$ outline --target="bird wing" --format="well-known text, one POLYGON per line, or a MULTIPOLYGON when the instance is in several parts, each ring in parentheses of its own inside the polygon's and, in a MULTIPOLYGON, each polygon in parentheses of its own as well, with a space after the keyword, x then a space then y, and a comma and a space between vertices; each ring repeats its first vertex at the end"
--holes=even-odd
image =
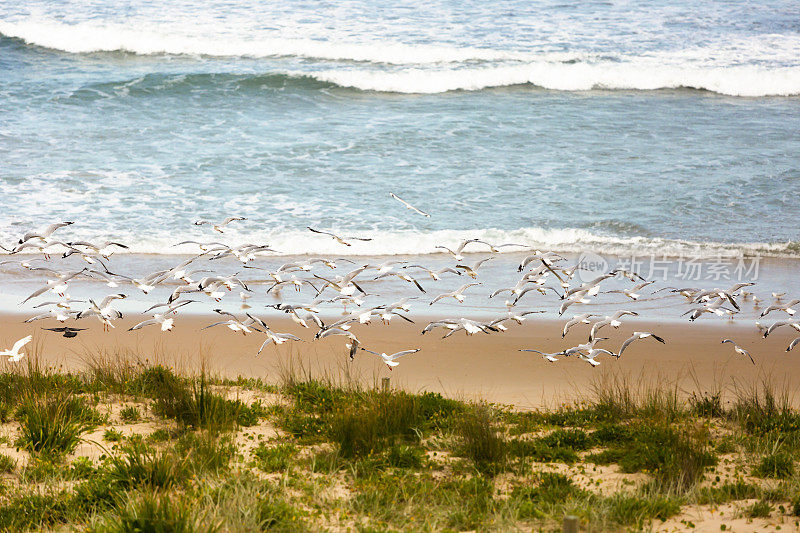
POLYGON ((158 321, 154 319, 150 319, 143 321, 133 326, 128 330, 130 331, 137 330, 147 326, 149 325, 153 325, 158 323, 158 321))
POLYGON ((451 293, 445 293, 447 294, 442 294, 434 298, 429 304, 430 305, 432 305, 438 301, 449 296, 451 296, 451 293))
POLYGON ((393 360, 403 356, 419 352, 421 350, 419 349, 412 349, 410 350, 406 350, 394 353, 388 357, 393 360))
POLYGON ((32 335, 29 335, 15 342, 12 348, 12 352, 17 352, 24 346, 32 340, 32 335))
POLYGON ((521 349, 518 351, 525 352, 531 352, 538 353, 542 355, 548 355, 538 350, 532 349, 521 349))
POLYGON ((617 358, 621 357, 622 354, 627 347, 628 346, 633 342, 639 338, 639 337, 634 335, 626 340, 627 341, 624 341, 617 355, 617 358))
POLYGON ((59 223, 55 223, 50 225, 43 229, 41 233, 42 237, 48 237, 58 229, 70 225, 74 222, 61 222, 59 223))
POLYGON ((456 253, 460 254, 468 244, 479 241, 479 239, 473 238, 474 239, 469 239, 462 241, 456 250, 456 253))
POLYGON ((337 237, 334 233, 319 230, 309 227, 306 228, 309 230, 315 233, 327 235, 335 238, 337 237))
POLYGON ((393 193, 389 192, 390 196, 402 203, 405 207, 422 215, 426 217, 430 218, 430 214, 427 213, 417 208, 405 201, 400 198, 393 193))

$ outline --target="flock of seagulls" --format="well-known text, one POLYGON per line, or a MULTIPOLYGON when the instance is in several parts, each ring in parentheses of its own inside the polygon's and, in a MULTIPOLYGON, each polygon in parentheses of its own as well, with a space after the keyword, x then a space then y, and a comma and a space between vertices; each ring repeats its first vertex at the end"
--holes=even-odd
MULTIPOLYGON (((97 319, 108 332, 123 315, 115 306, 134 291, 154 299, 130 331, 154 328, 166 333, 175 329, 180 311, 208 303, 215 306, 227 295, 239 292, 240 313, 213 308, 220 318, 201 329, 223 327, 242 335, 255 334, 263 337, 258 355, 270 346, 303 340, 295 334, 274 331, 247 302, 258 289, 280 301, 265 306, 284 313, 302 328, 316 330, 311 341, 331 337, 343 338, 350 359, 362 351, 377 356, 390 370, 399 364, 398 359, 421 351, 416 347, 389 354, 363 346, 352 327, 379 321, 386 325, 396 318, 415 324, 410 314, 413 305, 426 302, 430 306, 449 298, 460 304, 471 297, 505 298, 505 312, 486 321, 460 316, 429 321, 420 331, 423 335, 441 331, 444 339, 463 331, 466 336, 506 332, 511 322, 518 324, 544 310, 524 309, 519 305, 534 298, 554 298, 560 317, 570 308, 578 309, 597 301, 598 295, 612 293, 624 296, 626 307, 657 298, 683 298, 688 308, 683 315, 693 322, 707 315, 733 320, 748 299, 757 307, 760 301, 748 289, 754 283, 739 283, 727 288, 658 287, 637 272, 616 268, 585 281, 581 263, 569 265, 567 259, 552 251, 530 250, 517 267, 518 281, 509 287, 499 287, 485 295, 478 291, 492 281, 481 268, 504 248, 528 248, 519 243, 491 243, 475 238, 436 247, 451 258, 452 264, 439 268, 397 259, 374 264, 342 258, 305 258, 287 262, 274 269, 249 264, 254 260, 278 252, 266 244, 231 245, 217 241, 181 241, 175 247, 195 247, 195 254, 171 267, 142 275, 118 273, 112 258, 114 253, 129 247, 116 241, 58 240, 74 222, 58 222, 22 235, 14 246, 0 246, 8 258, 0 263, 43 274, 47 281, 20 302, 33 305, 36 313, 24 322, 55 321, 59 326, 42 328, 72 339, 87 328, 73 326, 84 319, 97 319), (101 299, 73 299, 67 290, 78 280, 101 282, 115 291, 101 299), (378 280, 396 279, 408 284, 413 294, 390 302, 372 289, 378 280), (430 285, 465 277, 472 280, 451 291, 429 294, 430 285), (223 276, 216 267, 223 259, 240 267, 239 273, 223 276), (62 261, 74 255, 86 264, 80 269, 58 268, 62 261), (631 285, 606 291, 609 280, 631 285), (335 308, 342 316, 334 321, 323 317, 335 308), (467 262, 466 254, 489 254, 467 262)), ((553 353, 526 347, 519 351, 538 354, 552 364, 570 356, 597 367, 605 357, 620 358, 634 343, 648 339, 666 345, 666 339, 652 331, 635 331, 615 351, 600 334, 621 327, 625 318, 639 316, 639 312, 624 308, 606 316, 584 311, 566 319, 560 332, 563 340, 574 330, 586 326, 586 340, 553 353)), ((783 300, 784 295, 773 294, 774 301, 760 312, 761 317, 780 312, 789 317, 765 326, 755 322, 764 339, 781 326, 800 331, 800 322, 793 318, 800 300, 783 300)), ((367 242, 371 239, 307 227, 308 231, 350 247, 353 241, 367 242)), ((247 219, 233 215, 221 221, 196 220, 195 225, 208 227, 216 234, 224 234, 226 226, 247 219)), ((24 357, 23 347, 31 340, 30 334, 0 353, 14 363, 24 357)), ((732 346, 735 353, 755 363, 753 355, 730 338, 721 341, 732 346)), ((409 210, 426 218, 430 215, 391 193, 392 197, 409 210)), ((800 335, 787 346, 788 352, 800 343, 800 335)))

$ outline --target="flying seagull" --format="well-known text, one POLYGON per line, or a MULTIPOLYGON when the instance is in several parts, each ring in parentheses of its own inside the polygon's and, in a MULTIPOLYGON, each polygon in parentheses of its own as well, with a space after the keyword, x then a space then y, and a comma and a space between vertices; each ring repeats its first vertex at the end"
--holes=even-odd
POLYGON ((616 354, 617 358, 621 357, 623 351, 632 343, 637 340, 644 339, 650 337, 659 342, 663 344, 666 344, 665 340, 661 337, 649 332, 634 332, 632 336, 625 341, 623 343, 617 355, 616 354))
POLYGON ((329 236, 338 242, 344 245, 348 246, 352 246, 352 244, 345 241, 345 239, 363 241, 371 241, 371 238, 347 237, 341 237, 333 233, 325 231, 319 230, 309 227, 306 228, 312 232, 329 236))
POLYGON ((222 228, 230 223, 234 221, 241 221, 247 219, 244 217, 238 217, 234 216, 225 218, 221 223, 215 223, 210 221, 204 220, 198 220, 194 222, 194 225, 198 225, 198 226, 207 224, 211 225, 214 230, 220 233, 223 233, 222 228))
POLYGON ((726 339, 721 342, 722 344, 729 343, 733 345, 735 352, 741 355, 747 356, 755 366, 755 362, 750 352, 736 344, 732 339, 726 339))
POLYGON ((385 353, 379 353, 362 347, 359 349, 371 353, 380 357, 388 367, 390 371, 394 367, 398 366, 400 364, 394 360, 403 356, 419 352, 421 349, 413 349, 401 351, 389 355, 385 353))
POLYGON ((30 335, 16 341, 12 348, 0 351, 0 356, 9 356, 8 359, 9 362, 17 362, 21 360, 21 358, 25 356, 25 353, 20 352, 19 350, 28 343, 32 340, 32 336, 30 335))
POLYGON ((389 195, 404 205, 408 209, 418 213, 428 218, 430 218, 431 215, 413 206, 396 195, 390 191, 389 195))

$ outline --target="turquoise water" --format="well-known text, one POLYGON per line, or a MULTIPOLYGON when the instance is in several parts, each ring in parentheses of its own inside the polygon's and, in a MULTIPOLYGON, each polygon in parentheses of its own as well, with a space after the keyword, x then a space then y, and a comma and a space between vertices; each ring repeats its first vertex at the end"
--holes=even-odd
POLYGON ((135 0, 122 7, 110 2, 31 2, 0 5, 0 243, 55 219, 75 220, 70 237, 121 239, 140 253, 189 253, 170 246, 180 239, 209 235, 193 220, 239 215, 249 219, 225 231, 228 242, 267 242, 283 254, 425 254, 472 236, 562 251, 592 250, 603 254, 660 253, 675 255, 795 254, 800 212, 800 9, 795 2, 455 2, 284 2, 273 5, 242 1, 217 3, 135 0), (374 238, 348 249, 304 230, 310 225, 374 238), (388 196, 391 191, 433 215, 428 219, 409 212, 388 196))

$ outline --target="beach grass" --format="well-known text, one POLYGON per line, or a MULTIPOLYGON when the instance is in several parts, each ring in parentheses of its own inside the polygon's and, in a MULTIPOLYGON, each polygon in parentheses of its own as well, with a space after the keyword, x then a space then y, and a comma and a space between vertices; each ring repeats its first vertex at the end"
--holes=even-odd
POLYGON ((788 394, 768 383, 736 390, 733 399, 724 402, 718 392, 690 392, 618 377, 599 379, 581 401, 545 410, 521 411, 498 405, 447 398, 437 393, 372 388, 349 379, 292 372, 273 385, 259 380, 221 380, 205 374, 183 375, 159 364, 126 363, 98 357, 85 373, 66 373, 32 364, 0 375, 0 397, 6 413, 0 432, 0 468, 5 489, 0 496, 0 531, 77 528, 93 531, 308 531, 349 529, 359 531, 556 530, 565 514, 578 515, 584 529, 592 531, 647 530, 666 521, 675 528, 687 527, 704 509, 724 522, 797 525, 800 512, 800 481, 795 462, 800 434, 788 394))

